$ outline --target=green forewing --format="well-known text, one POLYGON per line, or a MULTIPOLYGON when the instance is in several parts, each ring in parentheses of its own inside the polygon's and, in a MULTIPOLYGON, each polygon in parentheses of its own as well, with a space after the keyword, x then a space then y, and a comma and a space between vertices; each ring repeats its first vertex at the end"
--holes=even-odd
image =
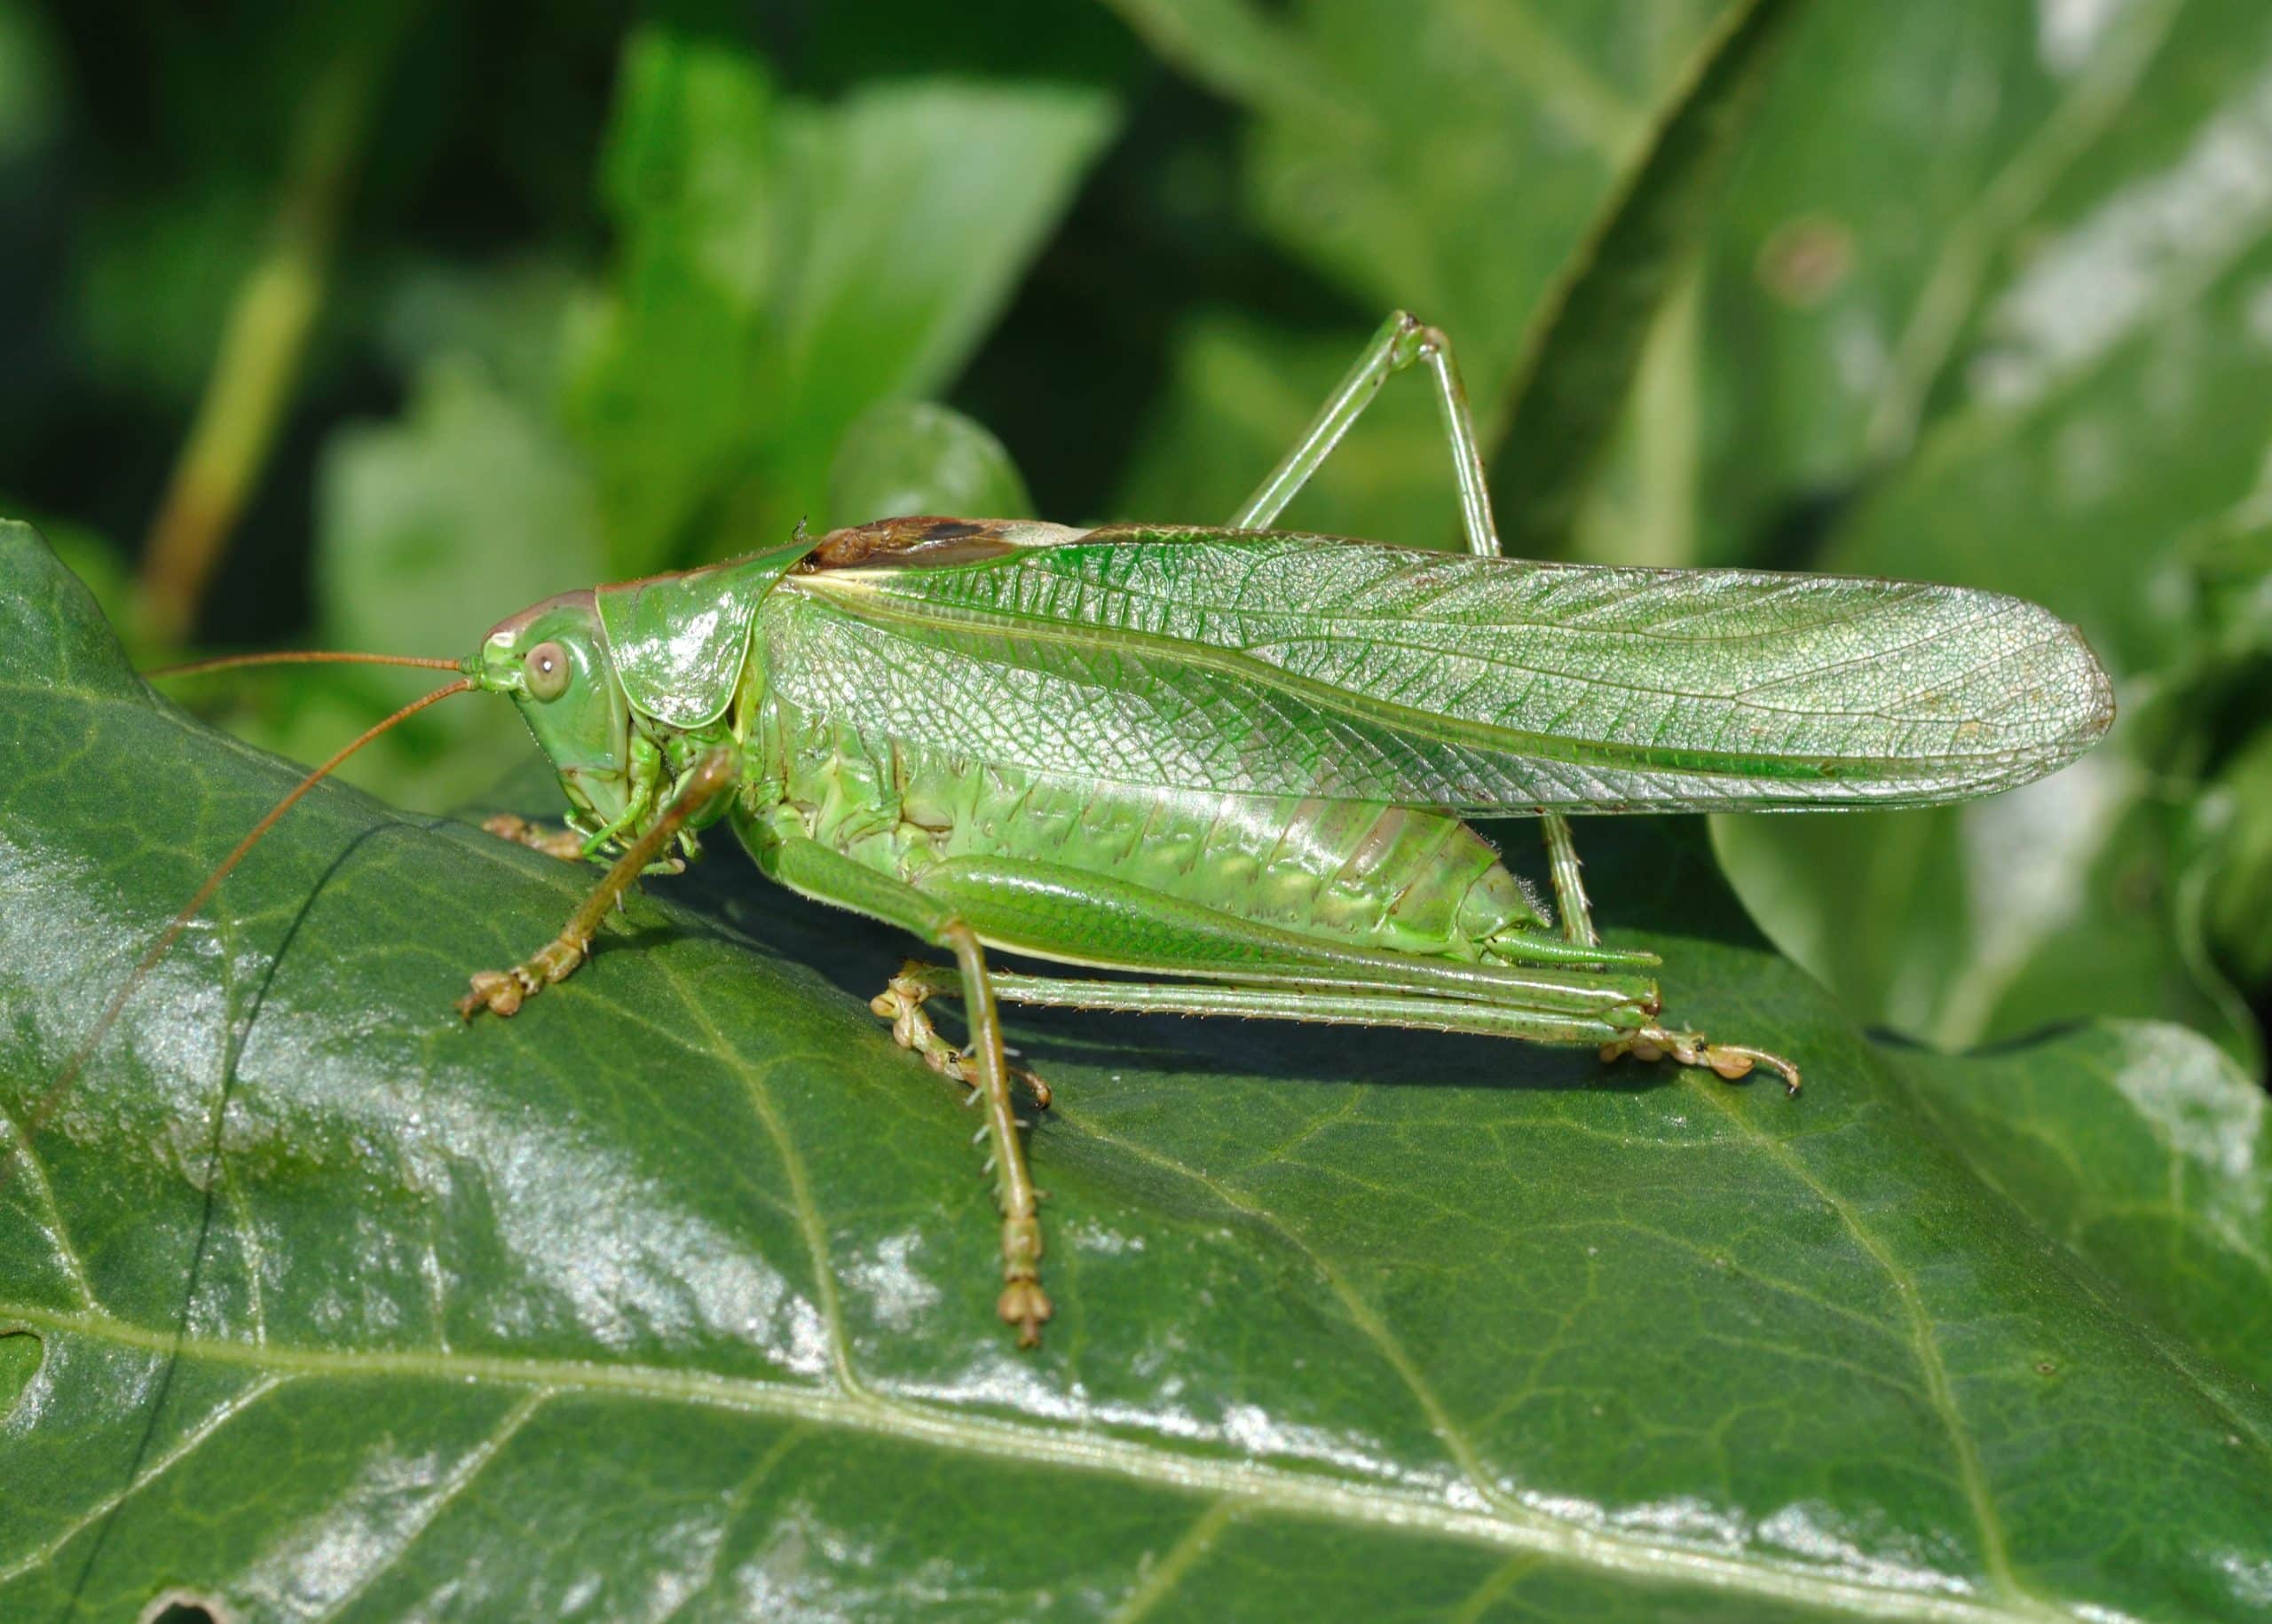
POLYGON ((698 570, 597 588, 596 596, 617 671, 634 705, 643 713, 679 728, 702 727, 724 713, 738 681, 760 603, 783 574, 810 550, 812 543, 801 538, 788 545, 698 570))
POLYGON ((2038 606, 1995 594, 1871 579, 1560 565, 1405 549, 1298 534, 1114 528, 995 559, 938 567, 864 568, 796 576, 796 599, 769 622, 770 679, 784 699, 836 719, 993 762, 1174 789, 1388 800, 1478 812, 1550 807, 1599 810, 1927 804, 2000 790, 2052 771, 2089 746, 2112 715, 2107 679, 2075 631, 2038 606))

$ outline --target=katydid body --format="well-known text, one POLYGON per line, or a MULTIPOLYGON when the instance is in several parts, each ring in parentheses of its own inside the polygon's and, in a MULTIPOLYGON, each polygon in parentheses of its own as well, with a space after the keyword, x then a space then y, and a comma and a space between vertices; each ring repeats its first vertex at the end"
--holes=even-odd
POLYGON ((431 703, 477 687, 516 701, 573 808, 568 833, 493 819, 493 832, 556 855, 604 860, 609 870, 556 936, 513 969, 477 974, 460 1013, 508 1015, 581 964, 611 907, 642 875, 694 855, 701 832, 727 825, 779 885, 903 928, 953 960, 906 966, 872 1003, 901 1043, 970 1087, 984 1110, 1001 1230, 1003 1317, 1031 1344, 1052 1308, 1038 1280, 1043 1241, 996 1002, 1434 1029, 1676 1060, 1734 1079, 1763 1064, 1798 1087, 1792 1061, 1668 1020, 1646 953, 1603 948, 1592 925, 1567 815, 1683 809, 1812 809, 1934 804, 2003 790, 2055 770, 2091 745, 2112 718, 2108 681, 2076 632, 2036 606, 1992 594, 1864 579, 1531 564, 1501 558, 1472 423, 1443 336, 1401 314, 1392 317, 1293 449, 1223 530, 926 517, 882 520, 688 572, 564 595, 503 620, 468 661, 338 653, 224 657, 178 670, 320 658, 444 666, 461 673, 312 772, 236 847, 160 935, 32 1115, 34 1129, 81 1073, 125 1002, 264 831, 353 749, 431 703), (1419 365, 1433 378, 1460 500, 1465 556, 1268 529, 1391 374, 1419 365), (1555 896, 1550 911, 1463 819, 1485 812, 1540 817, 1555 896), (927 1001, 944 993, 963 1000, 971 1042, 958 1050, 932 1029, 927 1001), (1056 962, 1077 974, 996 974, 990 949, 1056 962))
POLYGON ((514 697, 562 777, 586 855, 614 856, 610 873, 558 938, 514 971, 479 974, 461 1010, 507 1014, 580 964, 611 899, 710 825, 728 823, 768 875, 792 890, 900 926, 956 959, 952 973, 910 966, 875 1002, 903 1042, 975 1088, 987 1110, 1004 1230, 1004 1315, 1030 1344, 1051 1310, 1037 1281, 1041 1243, 994 1000, 1443 1029, 1679 1060, 1733 1077, 1764 1061, 1797 1084, 1789 1061, 1663 1022, 1650 956, 1598 946, 1564 813, 1929 804, 1999 790, 2052 770, 2089 745, 2111 717, 2106 679, 2073 631, 2036 607, 1980 592, 1834 578, 1542 565, 1501 559, 1466 406, 1441 335, 1396 316, 1228 531, 917 517, 880 522, 705 570, 552 599, 498 626, 469 668, 481 687, 514 697), (1467 557, 1265 530, 1389 374, 1417 362, 1434 374, 1462 500, 1467 557), (1560 928, 1462 815, 1538 814, 1543 817, 1560 928), (1147 982, 990 974, 986 949, 1157 979, 1147 982), (966 1055, 937 1039, 922 1004, 947 989, 966 1000, 973 1044, 966 1055))

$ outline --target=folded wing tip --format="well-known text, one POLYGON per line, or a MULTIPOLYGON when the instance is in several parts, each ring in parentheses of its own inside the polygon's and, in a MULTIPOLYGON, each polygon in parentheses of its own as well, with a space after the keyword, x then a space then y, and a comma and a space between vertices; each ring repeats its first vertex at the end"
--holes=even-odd
POLYGON ((2032 739, 2016 747, 2008 745, 1981 759, 1978 771, 1960 775, 1948 787, 1952 800, 2003 792, 2053 776, 2088 752, 2110 730, 2117 713, 2116 697, 2110 675, 2079 628, 2042 605, 2010 598, 2037 635, 2037 644, 2047 651, 2024 697, 2032 739))
POLYGON ((2053 735, 2057 755, 2055 765, 2063 765, 2090 748, 2110 729, 2117 713, 2116 697, 2110 675, 2079 627, 2040 605, 2029 604, 2029 610, 2043 622, 2066 667, 2060 698, 2054 712, 2058 722, 2053 735))

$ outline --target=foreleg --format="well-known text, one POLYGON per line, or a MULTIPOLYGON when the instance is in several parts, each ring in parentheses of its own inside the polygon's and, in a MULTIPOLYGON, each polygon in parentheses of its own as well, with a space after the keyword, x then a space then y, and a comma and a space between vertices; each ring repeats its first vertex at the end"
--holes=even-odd
POLYGON ((667 851, 686 826, 738 785, 742 756, 737 747, 722 745, 699 759, 657 822, 632 842, 572 915, 558 934, 524 963, 506 972, 485 971, 472 975, 469 992, 456 1005, 461 1016, 469 1021, 485 1009, 503 1017, 514 1014, 526 1000, 573 972, 588 954, 593 938, 610 907, 667 851))

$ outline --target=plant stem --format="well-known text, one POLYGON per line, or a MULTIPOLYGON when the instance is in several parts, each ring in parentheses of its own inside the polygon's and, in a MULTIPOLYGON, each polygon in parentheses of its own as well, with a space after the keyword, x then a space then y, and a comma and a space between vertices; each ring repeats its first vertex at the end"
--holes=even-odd
POLYGON ((141 631, 159 647, 178 647, 193 631, 205 595, 244 507, 265 465, 322 301, 347 197, 367 134, 375 91, 413 6, 388 6, 379 21, 346 42, 303 102, 265 248, 241 281, 225 321, 207 386, 149 532, 135 592, 141 631))

